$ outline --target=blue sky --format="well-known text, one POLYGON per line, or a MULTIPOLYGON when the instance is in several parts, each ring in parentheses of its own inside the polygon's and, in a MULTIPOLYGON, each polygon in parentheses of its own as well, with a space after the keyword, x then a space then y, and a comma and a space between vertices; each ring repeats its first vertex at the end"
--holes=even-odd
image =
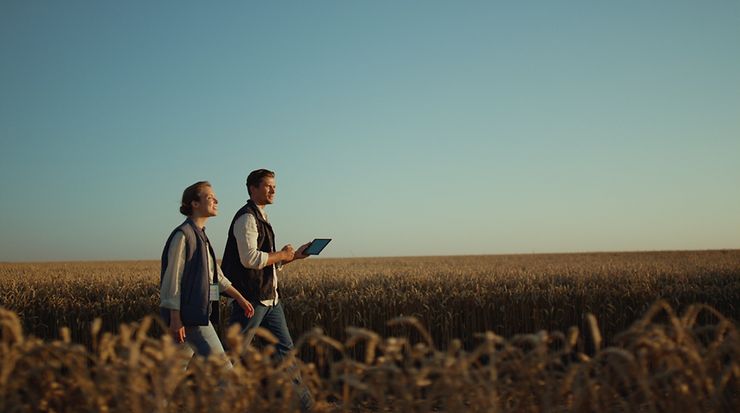
POLYGON ((322 257, 740 248, 740 1, 599 1, 451 1, 179 2, 26 1, 6 0, 0 3, 0 195, 0 261, 158 259, 167 235, 182 219, 177 211, 183 188, 199 180, 210 180, 220 201, 220 215, 208 221, 207 232, 221 254, 232 215, 246 200, 245 179, 250 170, 264 167, 277 172, 278 200, 268 210, 280 243, 300 244, 315 237, 335 238, 322 257))

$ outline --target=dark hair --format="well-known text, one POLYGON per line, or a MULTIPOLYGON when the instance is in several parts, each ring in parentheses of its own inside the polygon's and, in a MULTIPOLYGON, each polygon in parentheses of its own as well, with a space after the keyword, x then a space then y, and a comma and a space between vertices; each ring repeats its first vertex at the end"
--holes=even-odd
POLYGON ((200 181, 193 184, 186 188, 183 192, 180 209, 180 213, 186 216, 191 216, 193 212, 192 202, 200 201, 200 197, 202 188, 207 187, 211 187, 211 184, 207 181, 200 181))
POLYGON ((248 176, 246 183, 249 195, 251 196, 251 186, 259 186, 262 182, 265 177, 275 177, 275 173, 269 170, 265 169, 260 169, 252 171, 248 176))

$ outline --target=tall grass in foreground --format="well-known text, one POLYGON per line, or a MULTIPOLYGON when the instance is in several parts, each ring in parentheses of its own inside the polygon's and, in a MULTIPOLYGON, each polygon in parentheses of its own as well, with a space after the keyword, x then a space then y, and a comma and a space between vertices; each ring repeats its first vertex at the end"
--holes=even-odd
POLYGON ((616 412, 639 411, 721 412, 740 411, 740 336, 734 323, 706 305, 689 306, 680 317, 662 300, 649 309, 641 319, 613 338, 613 345, 604 349, 595 318, 587 316, 589 328, 585 332, 573 327, 565 333, 544 331, 505 339, 489 331, 480 335, 477 346, 467 352, 456 339, 445 351, 437 348, 428 332, 414 318, 399 318, 389 323, 416 331, 422 340, 414 342, 405 335, 384 338, 366 329, 346 328, 347 338, 343 343, 314 330, 297 341, 298 348, 308 346, 322 356, 317 364, 306 364, 291 357, 278 366, 270 362, 271 345, 259 351, 243 342, 234 329, 228 335, 234 369, 226 370, 218 359, 194 359, 187 371, 181 367, 187 362, 169 337, 153 338, 148 333, 153 321, 148 317, 138 324, 121 326, 117 335, 100 331, 101 322, 93 322, 91 330, 92 351, 70 341, 69 331, 62 329, 62 340, 47 342, 24 334, 17 314, 0 308, 0 412, 105 412, 109 413, 202 412, 290 412, 298 409, 291 387, 292 365, 296 362, 318 400, 331 402, 320 406, 320 411, 449 412, 616 412), (585 335, 594 343, 595 353, 590 356, 577 350, 585 335), (362 343, 362 356, 353 357, 351 350, 362 343), (714 319, 712 323, 699 323, 702 318, 714 319))

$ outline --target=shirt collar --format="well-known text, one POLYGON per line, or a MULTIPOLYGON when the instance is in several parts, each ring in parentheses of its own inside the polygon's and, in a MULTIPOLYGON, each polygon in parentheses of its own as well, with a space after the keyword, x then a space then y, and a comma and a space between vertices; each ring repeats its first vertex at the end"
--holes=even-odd
POLYGON ((257 206, 257 210, 261 213, 263 219, 266 221, 268 220, 268 216, 264 208, 257 206))
POLYGON ((260 217, 256 217, 256 218, 260 218, 265 221, 269 223, 268 219, 268 215, 264 209, 259 207, 253 200, 249 199, 248 201, 248 205, 251 204, 253 208, 259 211, 260 217))

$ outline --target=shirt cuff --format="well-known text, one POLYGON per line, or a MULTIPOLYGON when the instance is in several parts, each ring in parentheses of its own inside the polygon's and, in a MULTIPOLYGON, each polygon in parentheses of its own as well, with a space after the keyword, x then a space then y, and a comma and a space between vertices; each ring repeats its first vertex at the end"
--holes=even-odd
POLYGON ((172 310, 178 310, 179 312, 180 308, 179 297, 175 298, 177 299, 162 299, 160 305, 160 307, 165 308, 172 310))
POLYGON ((219 292, 222 292, 229 288, 232 284, 228 278, 224 277, 219 279, 219 292))

